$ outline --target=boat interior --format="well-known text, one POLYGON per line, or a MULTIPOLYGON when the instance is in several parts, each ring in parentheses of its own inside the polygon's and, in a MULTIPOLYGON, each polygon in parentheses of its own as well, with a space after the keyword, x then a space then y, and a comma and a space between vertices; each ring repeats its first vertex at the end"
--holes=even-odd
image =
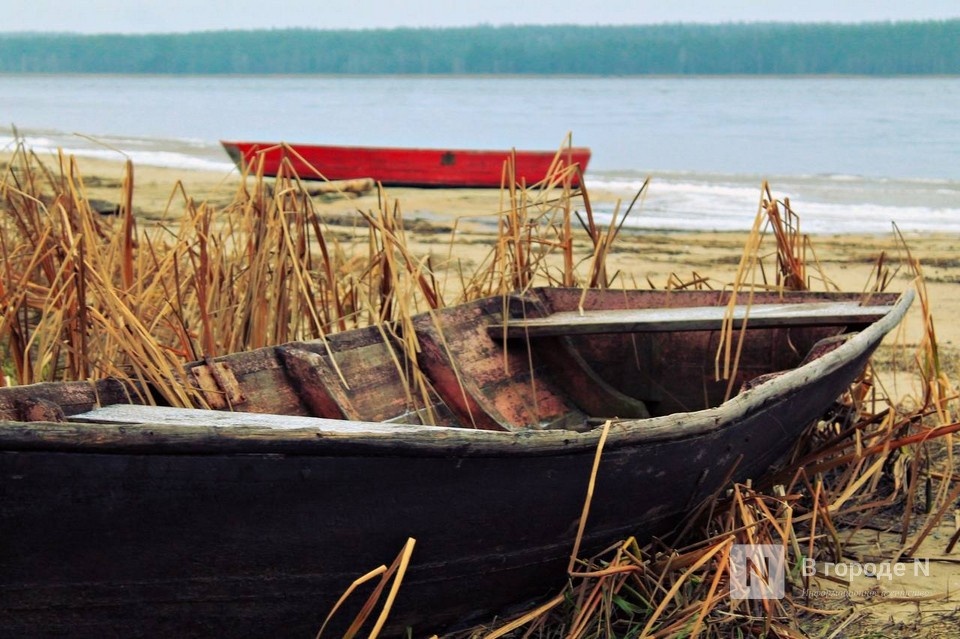
MULTIPOLYGON (((714 407, 736 394, 835 348, 851 334, 886 314, 895 296, 887 295, 863 306, 855 295, 797 294, 787 299, 777 294, 758 294, 740 316, 729 313, 722 296, 715 292, 589 291, 574 289, 535 289, 525 295, 490 298, 413 317, 413 340, 379 325, 330 335, 323 338, 206 359, 186 366, 187 381, 201 400, 196 408, 292 416, 310 416, 354 421, 463 427, 489 430, 552 429, 588 430, 608 419, 637 419, 714 407), (727 347, 735 364, 728 379, 719 374, 727 347)), ((58 421, 109 404, 165 404, 164 398, 151 396, 128 382, 104 380, 97 382, 49 383, 0 391, 0 418, 17 421, 58 421)))

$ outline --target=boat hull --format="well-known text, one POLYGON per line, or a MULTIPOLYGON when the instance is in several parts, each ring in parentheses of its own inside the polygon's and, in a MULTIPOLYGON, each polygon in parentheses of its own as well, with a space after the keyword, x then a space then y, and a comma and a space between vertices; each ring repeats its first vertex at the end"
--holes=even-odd
MULTIPOLYGON (((369 177, 387 186, 462 188, 496 188, 512 183, 504 166, 512 157, 514 169, 513 182, 531 185, 541 181, 549 175, 552 167, 568 167, 578 163, 581 172, 585 171, 590 157, 589 148, 565 148, 557 152, 418 149, 331 146, 250 142, 223 141, 222 144, 239 168, 255 173, 262 169, 265 176, 276 176, 285 162, 302 179, 325 180, 344 180, 369 177)), ((579 175, 572 173, 571 186, 579 186, 579 175)))
MULTIPOLYGON (((6 492, 2 519, 4 626, 17 637, 66 630, 72 636, 308 636, 316 632, 337 598, 365 571, 391 563, 409 537, 417 542, 387 629, 397 634, 410 625, 417 637, 504 610, 512 604, 556 593, 562 586, 589 480, 594 451, 583 449, 569 454, 450 456, 201 455, 91 454, 35 451, 10 453, 0 457, 0 476, 17 478, 6 492)), ((708 436, 642 445, 613 446, 603 454, 582 550, 588 555, 632 534, 645 539, 668 532, 680 516, 703 500, 731 470, 738 479, 759 476, 793 444, 802 429, 817 417, 815 408, 839 394, 863 362, 858 360, 833 375, 822 387, 820 398, 791 398, 708 436), (758 453, 737 462, 745 441, 758 453)), ((349 615, 344 613, 333 627, 342 630, 349 615)))

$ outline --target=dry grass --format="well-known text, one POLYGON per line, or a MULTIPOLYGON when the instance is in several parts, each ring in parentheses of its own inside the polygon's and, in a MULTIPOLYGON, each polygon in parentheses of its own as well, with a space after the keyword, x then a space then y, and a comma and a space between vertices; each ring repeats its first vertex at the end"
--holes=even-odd
MULTIPOLYGON (((628 286, 624 273, 608 272, 607 261, 623 223, 645 191, 605 229, 596 224, 588 195, 570 187, 575 169, 560 165, 543 185, 516 185, 507 166, 496 240, 484 262, 468 272, 451 262, 442 268, 408 249, 400 205, 381 193, 377 210, 361 211, 351 241, 325 224, 296 175, 287 170, 269 185, 259 174, 245 176, 231 203, 218 207, 193 201, 180 187, 172 196, 164 222, 140 229, 133 213, 134 167, 128 163, 117 217, 92 211, 76 161, 65 156, 51 169, 21 146, 0 180, 0 256, 0 341, 7 384, 116 376, 152 386, 164 401, 181 406, 203 406, 203 399, 182 379, 185 362, 375 324, 397 335, 415 313, 474 298, 524 290, 537 284, 590 287, 628 286)), ((804 558, 837 560, 850 533, 881 514, 898 513, 901 555, 914 555, 960 494, 952 456, 957 394, 942 365, 919 262, 909 256, 905 267, 915 272, 926 331, 921 345, 907 359, 924 390, 906 413, 870 371, 837 403, 836 410, 805 437, 786 471, 760 485, 738 485, 703 506, 674 536, 643 545, 630 538, 594 558, 579 558, 571 564, 569 588, 517 620, 464 633, 470 636, 564 637, 773 636, 830 636, 843 621, 799 594, 806 585, 795 569, 804 558), (781 601, 735 602, 729 598, 729 554, 735 543, 768 543, 784 547, 791 568, 788 596, 781 601), (923 496, 925 513, 917 515, 917 496, 923 496)), ((670 288, 731 288, 741 302, 758 289, 836 288, 824 272, 788 201, 778 202, 764 185, 757 218, 734 282, 716 282, 697 273, 687 280, 673 274, 663 286, 670 288)), ((742 337, 730 331, 717 357, 717 376, 733 378, 742 337)), ((882 255, 864 293, 882 289, 893 277, 882 255)))
POLYGON ((342 227, 333 233, 316 212, 306 188, 289 169, 268 184, 259 173, 245 176, 231 203, 221 208, 193 201, 181 186, 172 194, 164 220, 141 229, 133 215, 134 169, 130 163, 119 196, 119 216, 98 215, 90 206, 76 161, 66 157, 52 170, 21 145, 0 180, 0 202, 5 214, 0 222, 0 247, 4 266, 0 281, 0 337, 12 384, 115 376, 153 383, 164 399, 175 405, 191 405, 198 400, 170 382, 181 378, 183 363, 289 341, 320 338, 334 332, 375 324, 394 325, 419 312, 444 306, 444 288, 455 288, 454 302, 546 283, 580 284, 586 276, 578 275, 575 256, 570 226, 573 168, 560 165, 547 183, 526 189, 514 188, 499 219, 500 237, 484 264, 471 273, 447 271, 442 287, 430 259, 413 255, 408 248, 399 204, 382 193, 378 210, 357 211, 357 225, 349 241, 342 241, 342 227))

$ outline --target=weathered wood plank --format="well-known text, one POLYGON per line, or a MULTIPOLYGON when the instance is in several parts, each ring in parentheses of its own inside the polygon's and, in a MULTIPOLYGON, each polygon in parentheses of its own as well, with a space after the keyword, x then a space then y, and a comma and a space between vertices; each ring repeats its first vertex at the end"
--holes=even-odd
POLYGON ((787 304, 737 305, 730 316, 726 306, 577 311, 557 312, 544 317, 510 319, 504 324, 494 324, 487 330, 492 338, 512 338, 615 333, 661 332, 719 330, 729 314, 734 328, 741 328, 745 322, 752 328, 869 325, 890 312, 890 306, 864 306, 851 302, 818 302, 801 304, 787 304))
POLYGON ((393 342, 379 328, 371 327, 328 336, 324 341, 297 342, 277 347, 275 352, 283 364, 294 387, 314 416, 376 422, 413 420, 436 425, 460 426, 458 421, 425 379, 421 379, 422 386, 416 387, 416 376, 401 344, 393 342))
POLYGON ((131 403, 145 400, 142 392, 131 384, 126 384, 114 378, 95 381, 61 382, 47 382, 15 387, 5 387, 0 394, 0 420, 29 421, 56 421, 60 418, 87 411, 97 406, 121 402, 131 403))
POLYGON ((499 322, 503 309, 502 299, 488 299, 442 310, 434 315, 416 317, 413 322, 422 349, 418 356, 419 364, 431 379, 434 387, 452 409, 459 413, 462 421, 482 429, 503 430, 554 428, 583 428, 587 418, 570 400, 551 379, 551 373, 542 362, 535 361, 525 347, 507 347, 491 338, 486 329, 492 323, 499 322))
POLYGON ((265 347, 256 350, 222 356, 190 364, 186 368, 204 394, 207 404, 214 408, 257 413, 267 413, 309 415, 310 411, 303 404, 298 393, 291 383, 274 347, 265 347))
POLYGON ((397 434, 433 429, 456 430, 446 427, 440 427, 382 422, 364 422, 311 417, 296 415, 287 415, 224 411, 124 404, 115 404, 72 416, 69 421, 91 423, 140 424, 176 426, 187 425, 194 427, 275 429, 280 430, 313 429, 320 434, 368 434, 372 433, 397 434))

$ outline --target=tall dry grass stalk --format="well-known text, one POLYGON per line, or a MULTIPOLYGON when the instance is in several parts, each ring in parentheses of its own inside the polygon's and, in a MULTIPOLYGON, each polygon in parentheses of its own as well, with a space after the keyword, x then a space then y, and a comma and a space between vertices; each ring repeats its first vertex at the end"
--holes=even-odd
MULTIPOLYGON (((497 227, 496 241, 486 259, 471 273, 459 273, 461 284, 459 301, 525 291, 534 286, 552 286, 598 288, 612 288, 620 278, 620 273, 608 274, 608 257, 625 221, 646 190, 646 181, 625 213, 621 213, 618 205, 608 226, 604 229, 597 221, 586 189, 572 185, 584 183, 580 167, 564 162, 564 151, 561 147, 554 160, 552 172, 542 181, 531 186, 515 181, 513 162, 508 160, 504 170, 504 186, 501 191, 500 211, 491 215, 497 227)), ((457 238, 456 229, 450 244, 457 238)))
POLYGON ((726 393, 728 399, 734 391, 734 379, 746 337, 749 321, 749 308, 753 302, 753 293, 758 290, 793 291, 809 290, 814 281, 818 281, 828 290, 840 290, 824 272, 813 248, 809 237, 801 233, 799 216, 793 211, 788 198, 780 201, 773 197, 769 184, 764 182, 761 188, 761 195, 757 213, 746 241, 734 279, 729 285, 730 295, 727 314, 722 327, 720 343, 715 363, 715 378, 730 380, 726 393), (746 305, 747 317, 737 332, 733 328, 733 310, 736 305, 746 305), (776 264, 772 278, 768 273, 767 259, 772 256, 776 264), (808 274, 808 262, 811 258, 814 262, 815 274, 808 274), (764 242, 772 235, 774 245, 771 250, 764 242))
MULTIPOLYGON (((369 251, 348 250, 330 237, 297 176, 285 171, 270 185, 260 175, 246 176, 232 202, 223 209, 192 201, 179 186, 169 209, 180 208, 160 225, 138 230, 132 207, 134 184, 133 167, 129 163, 121 191, 120 216, 103 216, 91 209, 76 161, 63 157, 52 172, 21 146, 0 182, 0 204, 4 209, 0 238, 4 266, 0 288, 4 310, 0 327, 11 376, 18 384, 112 376, 147 382, 174 405, 190 405, 196 400, 177 384, 184 362, 300 339, 315 339, 332 332, 393 318, 399 298, 396 272, 404 268, 410 273, 423 265, 397 266, 397 231, 389 215, 368 218, 369 251)), ((429 287, 419 289, 435 305, 429 287)))

